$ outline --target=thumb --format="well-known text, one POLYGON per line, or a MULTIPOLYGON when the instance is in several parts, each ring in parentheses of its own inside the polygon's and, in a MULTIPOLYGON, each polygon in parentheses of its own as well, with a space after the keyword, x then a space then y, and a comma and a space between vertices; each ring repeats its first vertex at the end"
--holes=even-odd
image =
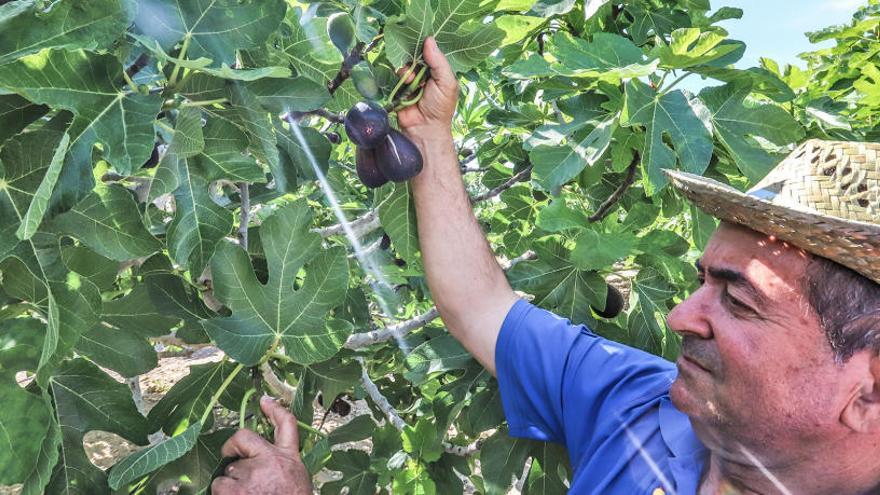
POLYGON ((261 409, 275 428, 274 437, 274 443, 277 448, 287 450, 297 458, 300 458, 299 447, 299 438, 297 422, 295 416, 279 403, 274 400, 270 397, 264 396, 260 402, 261 409))
POLYGON ((448 60, 438 46, 434 37, 429 37, 425 39, 423 47, 423 57, 425 62, 431 70, 431 78, 435 80, 439 86, 445 90, 450 90, 455 88, 457 84, 453 70, 448 60))

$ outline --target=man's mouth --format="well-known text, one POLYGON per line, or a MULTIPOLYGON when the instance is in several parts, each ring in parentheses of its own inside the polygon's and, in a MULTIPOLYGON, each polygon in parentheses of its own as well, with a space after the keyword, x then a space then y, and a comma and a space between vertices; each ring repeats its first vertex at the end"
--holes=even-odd
POLYGON ((683 365, 692 368, 711 374, 711 370, 706 366, 694 359, 689 357, 683 353, 679 356, 679 366, 683 365))

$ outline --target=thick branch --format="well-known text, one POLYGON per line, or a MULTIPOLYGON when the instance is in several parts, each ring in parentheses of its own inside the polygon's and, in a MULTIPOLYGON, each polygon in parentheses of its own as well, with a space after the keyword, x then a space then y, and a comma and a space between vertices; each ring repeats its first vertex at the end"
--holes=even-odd
POLYGON ((477 453, 481 448, 483 443, 483 439, 479 439, 466 446, 458 446, 445 441, 441 443, 445 452, 453 455, 462 456, 468 456, 477 453))
MULTIPOLYGON (((374 344, 385 342, 397 337, 402 337, 413 331, 425 326, 439 317, 439 313, 436 307, 432 307, 431 309, 413 318, 391 326, 367 332, 358 333, 350 335, 343 347, 353 350, 356 350, 364 348, 374 344)), ((535 253, 531 251, 527 251, 526 253, 508 261, 499 263, 504 271, 507 271, 517 264, 522 262, 536 259, 535 253)))
POLYGON ((361 365, 361 381, 365 390, 374 403, 379 408, 394 427, 399 430, 403 430, 406 424, 387 399, 382 395, 377 386, 369 376, 364 365, 362 358, 357 358, 361 365))
POLYGON ((501 263, 502 268, 505 272, 509 270, 518 264, 525 261, 529 261, 537 259, 537 255, 532 251, 527 251, 521 255, 508 261, 505 263, 501 263))
POLYGON ((275 374, 274 371, 268 363, 263 363, 260 367, 264 381, 269 387, 273 393, 283 404, 288 405, 293 402, 296 390, 275 374))
POLYGON ((328 82, 327 87, 328 91, 332 95, 350 76, 351 69, 363 59, 361 54, 365 44, 358 42, 352 49, 350 53, 346 56, 339 71, 334 78, 334 79, 328 82))
POLYGON ((318 116, 326 119, 333 123, 342 124, 344 121, 344 114, 331 112, 323 108, 313 110, 301 112, 299 111, 292 111, 281 116, 282 119, 288 121, 291 119, 298 121, 307 116, 318 116))
POLYGON ((416 317, 398 324, 368 332, 353 334, 347 340, 344 347, 355 350, 370 346, 371 345, 387 341, 397 337, 401 337, 419 328, 423 327, 440 316, 437 308, 431 308, 430 310, 416 317))
MULTIPOLYGON (((382 395, 377 386, 368 375, 362 359, 358 357, 362 370, 361 382, 365 390, 374 403, 382 412, 393 426, 398 430, 402 430, 408 425, 401 417, 386 398, 382 395)), ((441 442, 445 452, 456 455, 465 456, 478 452, 482 445, 483 439, 479 439, 474 442, 466 446, 462 446, 454 445, 446 441, 441 442)))
MULTIPOLYGON (((376 230, 381 227, 377 210, 370 210, 370 211, 350 222, 350 226, 356 235, 360 237, 376 230)), ((327 227, 312 230, 325 238, 330 236, 343 234, 344 230, 341 224, 338 224, 327 227)))
POLYGON ((530 178, 533 167, 534 166, 530 165, 513 176, 504 183, 484 193, 475 196, 471 198, 471 203, 474 204, 497 196, 509 189, 518 183, 526 180, 530 178))
POLYGON ((619 201, 630 186, 634 183, 637 167, 640 161, 640 156, 638 152, 634 152, 634 156, 632 161, 627 170, 627 174, 623 181, 618 187, 599 207, 594 214, 587 218, 590 223, 601 221, 612 211, 614 205, 619 201))
MULTIPOLYGON (((530 176, 532 166, 530 166, 511 177, 508 181, 485 193, 477 195, 471 198, 472 205, 497 196, 517 183, 527 180, 530 176)), ((381 224, 376 210, 370 210, 370 211, 350 222, 352 229, 359 238, 374 231, 380 228, 381 224)), ((341 224, 337 224, 325 227, 312 230, 325 238, 330 236, 343 234, 344 230, 341 224)))

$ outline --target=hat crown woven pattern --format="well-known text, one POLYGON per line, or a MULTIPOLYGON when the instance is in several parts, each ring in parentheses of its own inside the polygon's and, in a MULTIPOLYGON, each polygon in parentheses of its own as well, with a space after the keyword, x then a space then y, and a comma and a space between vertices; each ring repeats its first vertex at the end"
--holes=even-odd
POLYGON ((825 141, 813 139, 805 142, 776 167, 748 193, 781 206, 814 212, 821 215, 831 216, 846 220, 873 223, 880 221, 880 143, 825 141))

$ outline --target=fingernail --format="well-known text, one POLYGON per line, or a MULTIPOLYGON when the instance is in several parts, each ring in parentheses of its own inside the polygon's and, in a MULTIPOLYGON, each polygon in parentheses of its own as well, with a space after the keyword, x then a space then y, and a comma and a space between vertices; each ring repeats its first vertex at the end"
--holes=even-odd
POLYGON ((274 402, 274 399, 269 395, 264 393, 260 400, 265 403, 270 403, 274 402))

